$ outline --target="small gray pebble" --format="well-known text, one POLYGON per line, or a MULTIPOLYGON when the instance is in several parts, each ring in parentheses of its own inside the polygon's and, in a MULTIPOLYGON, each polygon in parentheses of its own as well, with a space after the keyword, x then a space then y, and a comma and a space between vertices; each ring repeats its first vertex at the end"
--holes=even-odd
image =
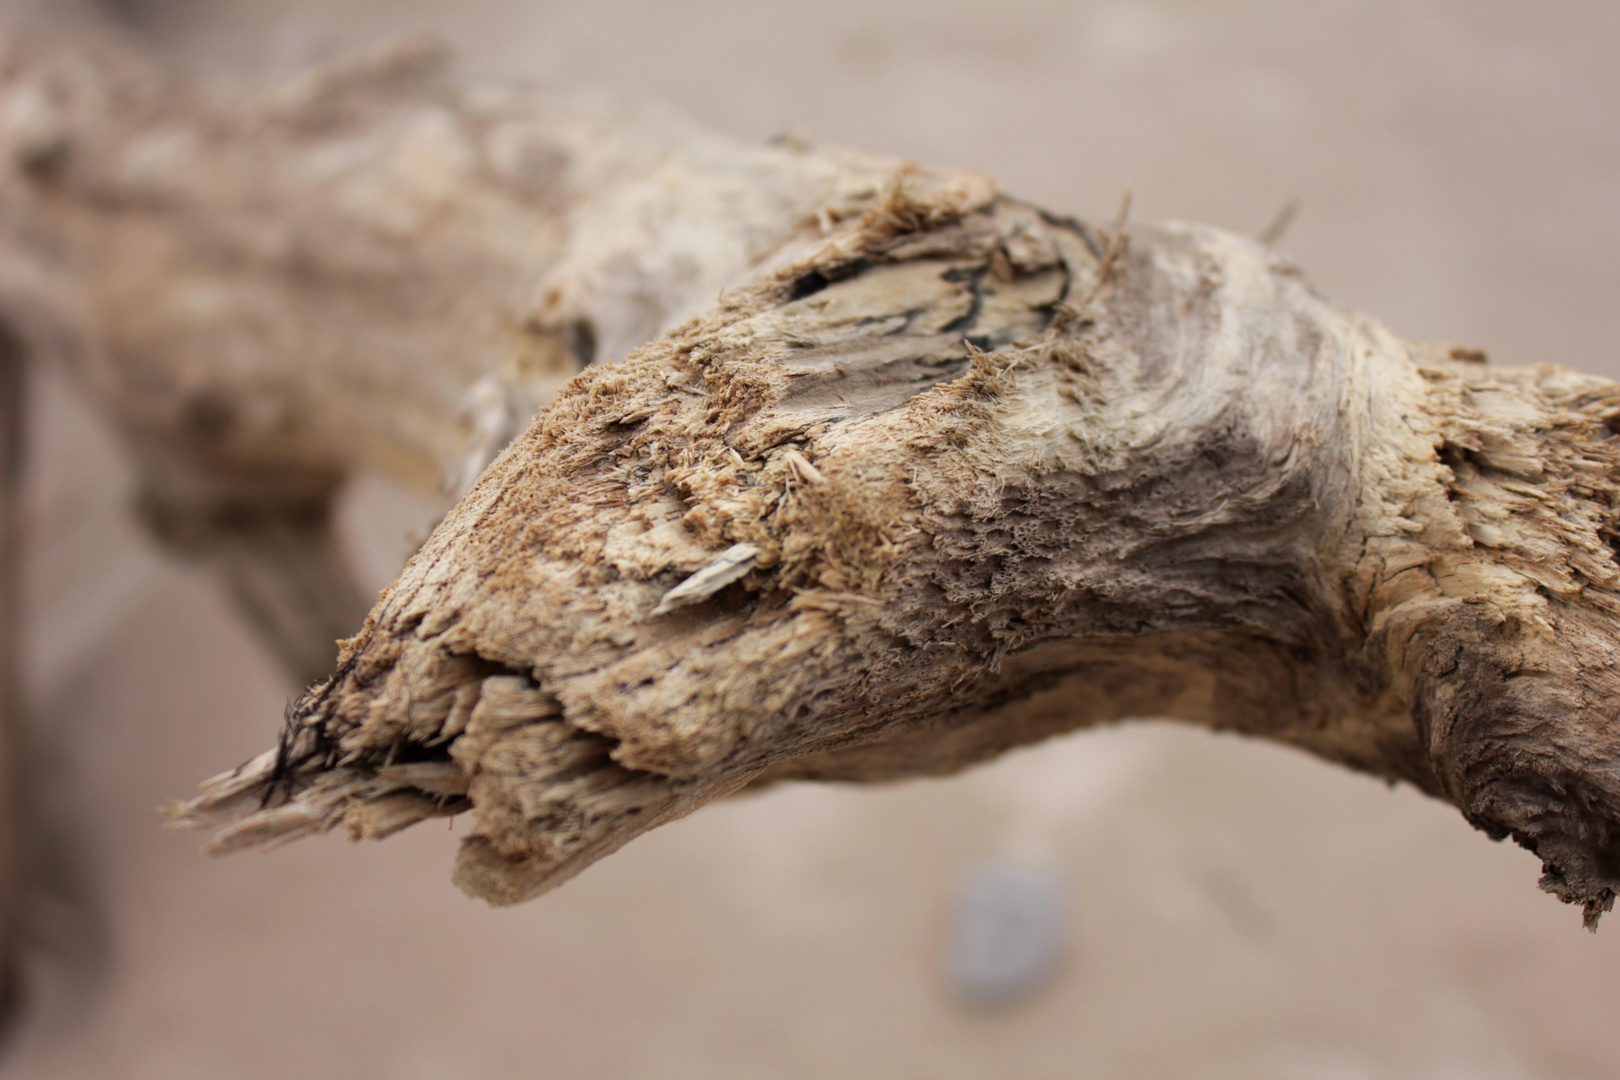
POLYGON ((980 1007, 1007 1006, 1025 999, 1043 987, 1057 970, 1063 949, 1063 907, 1061 886, 1054 872, 1036 865, 997 860, 980 864, 963 875, 958 888, 946 960, 946 972, 953 993, 965 1003, 980 1007))

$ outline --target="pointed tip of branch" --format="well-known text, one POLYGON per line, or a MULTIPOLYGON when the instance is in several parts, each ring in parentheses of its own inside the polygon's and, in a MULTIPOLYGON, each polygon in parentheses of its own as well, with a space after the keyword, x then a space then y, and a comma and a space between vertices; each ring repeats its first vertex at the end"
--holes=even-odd
POLYGON ((203 829, 221 827, 238 820, 262 807, 274 775, 279 751, 271 748, 237 767, 204 780, 199 786, 198 794, 189 800, 172 800, 160 810, 168 819, 165 826, 175 829, 203 829))
POLYGON ((269 850, 305 836, 326 832, 345 824, 353 839, 379 839, 427 818, 455 814, 467 808, 465 777, 453 763, 425 762, 379 768, 371 771, 340 767, 321 773, 290 791, 279 786, 279 750, 268 750, 235 769, 204 781, 197 796, 162 808, 169 828, 218 830, 202 850, 211 855, 223 855, 250 848, 269 850))

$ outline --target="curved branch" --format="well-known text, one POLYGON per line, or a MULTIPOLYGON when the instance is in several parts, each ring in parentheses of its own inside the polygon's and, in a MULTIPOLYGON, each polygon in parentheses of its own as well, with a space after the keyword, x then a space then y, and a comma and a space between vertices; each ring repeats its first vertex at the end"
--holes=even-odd
POLYGON ((1492 370, 1473 352, 1413 344, 1319 299, 1292 266, 1258 244, 1210 229, 1167 226, 1111 236, 999 195, 983 182, 914 171, 824 237, 809 229, 717 307, 625 359, 581 376, 485 473, 344 646, 336 674, 299 702, 279 752, 215 785, 181 812, 193 824, 246 817, 215 842, 220 850, 342 825, 371 836, 437 813, 474 810, 455 876, 468 892, 505 904, 549 888, 642 831, 747 784, 782 778, 867 780, 955 770, 1016 745, 1091 724, 1151 714, 1277 739, 1452 801, 1480 829, 1517 838, 1547 863, 1543 885, 1596 920, 1620 886, 1616 701, 1616 448, 1606 421, 1620 410, 1620 388, 1561 369, 1492 370))

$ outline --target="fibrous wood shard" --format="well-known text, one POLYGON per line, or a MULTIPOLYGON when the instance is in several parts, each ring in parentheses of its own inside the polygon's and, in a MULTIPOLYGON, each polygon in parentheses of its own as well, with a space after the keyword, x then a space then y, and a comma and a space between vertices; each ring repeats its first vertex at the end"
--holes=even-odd
MULTIPOLYGON (((758 563, 760 551, 758 547, 749 543, 737 543, 728 548, 697 572, 667 592, 651 612, 652 617, 663 615, 678 608, 701 602, 731 583, 747 575, 758 563)), ((806 463, 803 468, 814 469, 806 463)))

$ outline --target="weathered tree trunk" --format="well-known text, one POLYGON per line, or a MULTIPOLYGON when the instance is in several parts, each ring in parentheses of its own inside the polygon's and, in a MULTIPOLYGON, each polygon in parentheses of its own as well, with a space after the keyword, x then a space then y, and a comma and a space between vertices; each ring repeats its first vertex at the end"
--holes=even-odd
POLYGON ((91 75, 78 39, 54 61, 10 64, 5 209, 17 261, 3 278, 8 306, 52 310, 84 382, 115 413, 141 453, 151 516, 212 551, 302 520, 307 538, 281 558, 238 544, 274 597, 332 565, 319 540, 329 493, 358 464, 469 481, 565 372, 598 359, 483 472, 296 709, 277 749, 216 780, 179 814, 192 824, 228 824, 217 850, 273 842, 338 826, 376 837, 438 813, 475 812, 455 875, 469 892, 506 904, 551 887, 644 830, 744 786, 785 778, 868 780, 953 770, 1062 730, 1154 714, 1280 740, 1452 801, 1480 829, 1517 838, 1546 862, 1543 885, 1596 919, 1620 887, 1616 514, 1620 388, 1561 369, 1493 370, 1474 352, 1413 344, 1326 303, 1264 245, 1205 228, 1099 229, 1019 203, 979 178, 802 147, 744 147, 661 118, 534 91, 460 91, 419 51, 390 51, 247 106, 211 104, 110 44, 91 75))

